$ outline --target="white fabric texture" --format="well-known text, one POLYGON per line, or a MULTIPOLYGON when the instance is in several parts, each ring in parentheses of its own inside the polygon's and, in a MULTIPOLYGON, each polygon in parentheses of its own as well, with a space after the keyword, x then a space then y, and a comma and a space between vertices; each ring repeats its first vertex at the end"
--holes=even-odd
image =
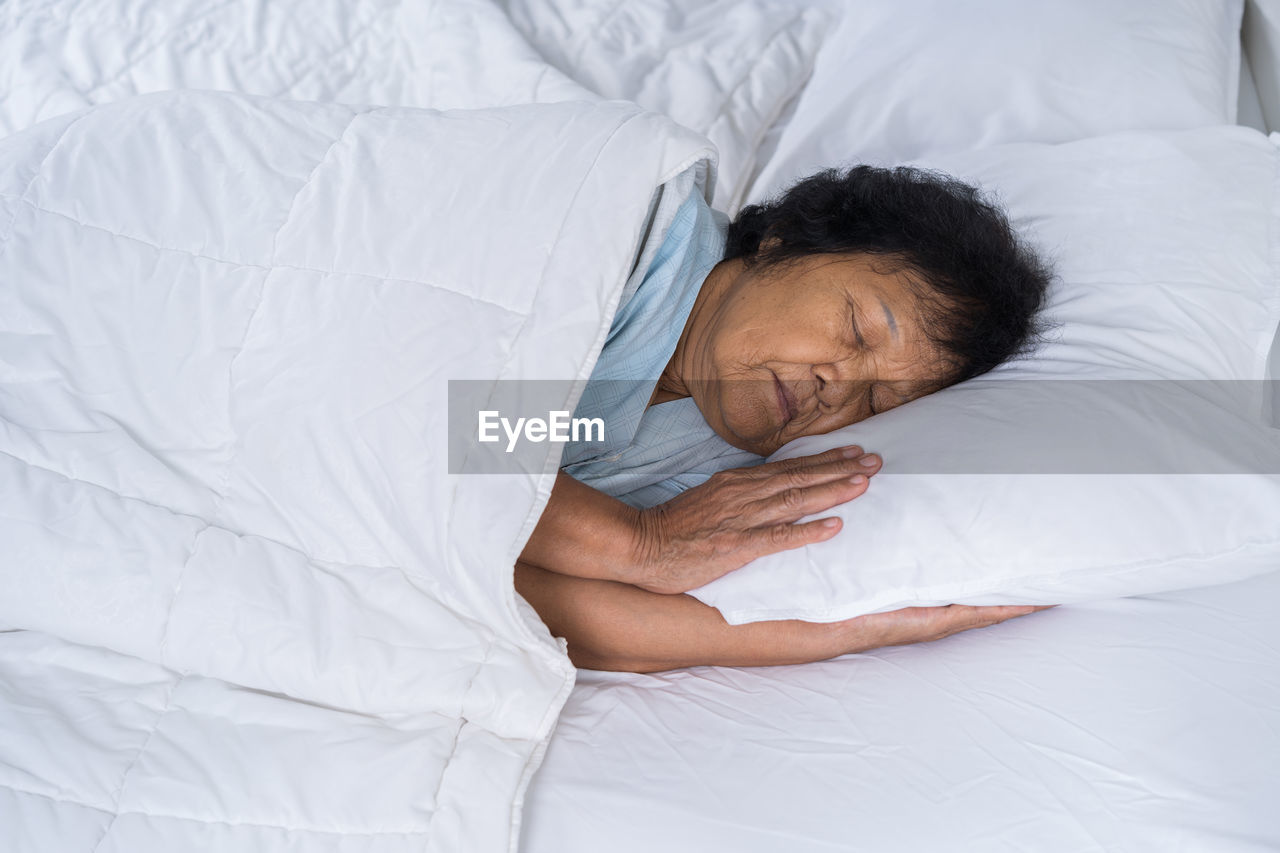
POLYGON ((1127 130, 1173 130, 1234 123, 1239 79, 1242 0, 1073 0, 1069 2, 1025 2, 1018 0, 812 0, 844 12, 842 21, 827 37, 776 151, 755 180, 746 201, 759 200, 820 168, 858 161, 880 165, 1009 142, 1062 142, 1127 130))
POLYGON ((628 103, 539 105, 447 112, 276 101, 219 93, 152 94, 49 121, 0 143, 0 542, 0 628, 0 641, 31 676, 5 686, 0 711, 0 820, 7 850, 269 850, 303 837, 308 849, 495 851, 515 849, 522 794, 574 678, 568 657, 514 593, 511 569, 555 482, 558 446, 548 444, 542 469, 525 476, 451 476, 445 468, 447 380, 468 375, 497 379, 576 378, 571 410, 598 352, 640 244, 655 189, 693 169, 695 191, 705 192, 713 153, 702 137, 628 103))
POLYGON ((757 167, 756 153, 766 132, 777 121, 785 105, 799 94, 811 71, 823 36, 838 17, 814 5, 783 0, 563 0, 504 0, 513 21, 549 61, 566 74, 606 97, 628 99, 706 134, 719 150, 718 186, 712 206, 731 215, 739 208, 757 167))
POLYGON ((913 605, 1063 603, 1223 583, 1275 569, 1280 558, 1280 435, 1264 416, 1263 377, 1280 310, 1280 148, 1248 127, 1221 127, 1171 133, 1124 134, 1059 145, 1013 145, 926 161, 998 194, 1021 232, 1056 260, 1058 274, 1046 311, 1058 326, 1032 357, 1004 364, 984 377, 945 389, 826 435, 800 438, 771 457, 778 460, 857 443, 886 460, 865 495, 824 514, 843 518, 843 532, 827 542, 762 558, 690 594, 718 608, 731 623, 790 618, 830 621, 913 605))
POLYGON ((731 851, 735 853, 828 853, 866 850, 881 853, 1032 851, 1043 853, 1158 853, 1171 850, 1259 853, 1280 849, 1278 757, 1280 753, 1280 622, 1275 617, 1280 571, 1235 584, 1062 607, 935 642, 882 649, 816 664, 748 669, 702 667, 651 675, 582 672, 528 796, 522 853, 623 853, 731 851))
POLYGON ((595 98, 589 91, 547 65, 490 0, 318 0, 171 0, 158 4, 147 0, 14 0, 0 9, 0 136, 67 112, 143 93, 175 89, 213 89, 280 98, 386 106, 418 106, 442 109, 595 98))
MULTIPOLYGON (((1231 586, 1068 607, 925 646, 888 649, 825 664, 749 671, 700 669, 654 677, 587 674, 573 694, 526 803, 521 800, 573 675, 530 607, 509 592, 510 563, 546 496, 547 478, 481 478, 440 511, 426 387, 447 368, 422 362, 449 340, 475 345, 497 317, 496 341, 541 334, 590 360, 584 312, 607 324, 609 286, 594 279, 583 307, 583 271, 620 277, 630 260, 617 199, 708 153, 653 118, 633 119, 607 144, 600 136, 626 112, 494 113, 465 131, 469 118, 199 96, 167 96, 47 124, 0 147, 0 839, 18 853, 291 850, 377 853, 522 851, 832 851, 858 840, 881 851, 1031 849, 1048 853, 1179 848, 1248 853, 1280 847, 1269 808, 1276 800, 1275 574, 1231 586), (495 252, 490 217, 534 208, 514 249, 495 252), (564 295, 552 281, 573 281, 576 314, 521 309, 564 295), (581 200, 559 195, 573 169, 601 179, 581 200), (541 289, 509 274, 520 256, 539 270, 554 257, 541 289), (563 236, 545 231, 555 202, 577 210, 563 236), (433 167, 463 137, 477 156, 433 167), (111 285, 123 273, 139 299, 124 305, 111 285), (445 201, 430 238, 411 228, 445 201), (455 554, 454 528, 480 534, 455 554)), ((560 72, 559 21, 522 22, 537 50, 487 0, 12 0, 0 4, 0 137, 69 111, 168 88, 213 88, 303 100, 444 108, 625 97, 674 114, 744 160, 716 185, 716 200, 743 198, 759 123, 804 80, 811 24, 770 36, 762 2, 721 4, 723 33, 692 4, 538 1, 590 23, 560 72), (699 68, 707 38, 743 48, 699 68), (629 33, 598 17, 592 6, 647 27, 629 33), (687 50, 664 55, 663 39, 688 38, 687 50)), ((806 92, 823 117, 798 124, 775 180, 817 139, 842 146, 831 162, 859 158, 848 137, 809 135, 851 91, 869 106, 853 131, 958 147, 1054 132, 1079 136, 1147 123, 1221 122, 1213 85, 1238 36, 1213 51, 1237 0, 1188 29, 1183 13, 1208 4, 1159 0, 1161 24, 1128 30, 1157 0, 1054 4, 1073 25, 1042 27, 1043 40, 981 84, 999 110, 974 119, 954 87, 1025 19, 1024 3, 938 4, 928 19, 897 14, 853 55, 867 64, 817 78, 806 92), (878 69, 871 58, 915 52, 919 61, 878 69)), ((1121 169, 1110 197, 1069 211, 1085 234, 1113 247, 1086 226, 1110 204, 1127 230, 1164 205, 1129 199, 1121 169)), ((1168 339, 1181 365, 1233 369, 1249 359, 1248 345, 1208 350, 1168 339)), ((1258 178, 1239 206, 1258 205, 1240 237, 1222 247, 1250 264, 1266 179, 1258 178)), ((1158 250, 1220 258, 1212 231, 1181 232, 1158 250)), ((1024 228, 1055 213, 1049 185, 1022 216, 1024 228)), ((1252 336, 1263 316, 1232 312, 1252 336)), ((1251 143, 1223 152, 1252 162, 1251 143)), ((1082 366, 1098 357, 1080 340, 1082 366)))
POLYGON ((174 89, 213 89, 302 100, 444 109, 597 98, 627 99, 668 116, 710 138, 720 152, 715 207, 734 210, 756 170, 755 149, 786 101, 798 92, 810 72, 829 14, 775 0, 719 0, 715 3, 643 0, 621 4, 591 0, 509 0, 511 19, 491 0, 165 0, 14 0, 0 7, 0 136, 72 110, 141 93, 174 89))

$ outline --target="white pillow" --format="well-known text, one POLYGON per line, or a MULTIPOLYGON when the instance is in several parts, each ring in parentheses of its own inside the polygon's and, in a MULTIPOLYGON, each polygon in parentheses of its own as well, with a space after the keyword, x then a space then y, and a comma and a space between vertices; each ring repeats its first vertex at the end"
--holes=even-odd
POLYGON ((828 621, 913 605, 1069 602, 1223 583, 1280 568, 1280 433, 1263 420, 1262 379, 1280 315, 1280 149, 1251 128, 1220 127, 1174 133, 1123 134, 1061 145, 1015 144, 931 161, 930 165, 998 191, 1018 229, 1056 258, 1058 274, 1046 313, 1060 326, 1033 356, 825 436, 806 437, 783 447, 773 458, 788 458, 857 442, 886 460, 865 495, 832 511, 845 521, 841 533, 825 543, 761 559, 692 593, 734 623, 789 618, 828 621))
POLYGON ((1009 142, 1063 142, 1126 130, 1174 130, 1235 122, 1239 81, 1242 0, 1074 0, 1063 2, 997 0, 807 0, 844 9, 843 20, 825 42, 793 116, 746 199, 755 201, 822 167, 853 161, 882 164, 1009 142))
POLYGON ((707 135, 720 151, 719 175, 713 203, 717 209, 736 212, 756 168, 755 154, 763 136, 808 78, 823 35, 837 15, 785 0, 504 0, 510 18, 538 50, 559 70, 605 97, 631 100, 707 135))

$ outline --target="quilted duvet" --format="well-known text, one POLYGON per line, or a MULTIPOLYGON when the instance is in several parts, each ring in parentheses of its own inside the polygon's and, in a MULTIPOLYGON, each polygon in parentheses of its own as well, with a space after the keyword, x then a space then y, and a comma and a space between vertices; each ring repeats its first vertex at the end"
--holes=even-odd
POLYGON ((0 832, 9 851, 493 851, 515 849, 523 793, 575 677, 566 654, 512 589, 511 569, 552 487, 558 449, 549 443, 542 467, 525 475, 452 475, 445 469, 447 380, 576 379, 563 406, 573 408, 645 235, 655 190, 670 181, 709 194, 715 155, 704 138, 625 102, 569 102, 450 112, 281 101, 226 93, 170 92, 137 97, 49 120, 0 142, 0 716, 0 832))

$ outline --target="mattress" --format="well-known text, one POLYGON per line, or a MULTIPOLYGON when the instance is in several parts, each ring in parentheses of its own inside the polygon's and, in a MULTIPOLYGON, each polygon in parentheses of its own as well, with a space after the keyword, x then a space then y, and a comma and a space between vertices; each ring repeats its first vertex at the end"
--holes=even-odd
POLYGON ((734 850, 738 853, 863 851, 910 853, 923 850, 1064 853, 1185 850, 1212 853, 1260 853, 1280 849, 1280 773, 1280 621, 1273 618, 1280 587, 1280 571, 1237 584, 1058 608, 929 644, 888 648, 817 664, 751 669, 699 668, 652 675, 581 672, 527 799, 521 850, 529 853, 734 850))

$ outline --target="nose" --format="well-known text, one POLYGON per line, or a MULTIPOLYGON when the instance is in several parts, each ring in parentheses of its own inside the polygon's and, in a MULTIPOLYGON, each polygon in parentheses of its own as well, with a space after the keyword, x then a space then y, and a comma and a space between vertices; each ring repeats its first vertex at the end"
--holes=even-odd
POLYGON ((811 372, 815 385, 815 392, 821 404, 830 408, 842 408, 866 383, 851 375, 846 375, 848 371, 843 371, 835 364, 828 363, 813 366, 811 372))

